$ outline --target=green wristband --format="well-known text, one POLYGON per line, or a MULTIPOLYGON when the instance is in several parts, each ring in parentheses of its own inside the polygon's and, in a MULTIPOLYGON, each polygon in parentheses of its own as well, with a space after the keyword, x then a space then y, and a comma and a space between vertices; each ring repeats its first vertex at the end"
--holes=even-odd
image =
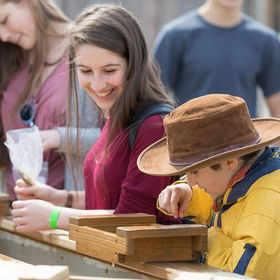
POLYGON ((60 212, 61 208, 62 208, 64 207, 56 206, 52 211, 49 218, 49 223, 51 228, 54 229, 58 229, 57 222, 60 212))

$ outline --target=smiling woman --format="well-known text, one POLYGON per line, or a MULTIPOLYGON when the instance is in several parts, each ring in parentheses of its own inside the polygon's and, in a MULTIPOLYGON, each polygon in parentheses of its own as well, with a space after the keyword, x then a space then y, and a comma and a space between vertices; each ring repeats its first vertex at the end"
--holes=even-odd
POLYGON ((174 101, 161 84, 157 70, 153 66, 148 54, 146 43, 141 30, 136 20, 128 11, 121 7, 113 5, 93 5, 79 15, 69 33, 70 47, 70 76, 71 88, 70 92, 75 96, 69 98, 71 108, 71 101, 76 100, 77 90, 76 81, 86 91, 100 109, 105 120, 101 135, 86 157, 84 164, 85 191, 78 191, 73 198, 73 209, 67 208, 58 208, 54 205, 64 205, 66 197, 64 192, 42 184, 29 188, 22 180, 17 183, 16 192, 22 200, 13 203, 13 209, 14 221, 17 225, 17 230, 22 231, 38 230, 51 228, 69 228, 69 216, 111 213, 146 213, 156 215, 158 222, 167 223, 177 221, 171 217, 166 217, 156 209, 156 198, 164 186, 172 182, 174 178, 170 176, 162 177, 153 177, 140 172, 136 164, 137 157, 148 145, 164 136, 163 119, 161 112, 157 112, 152 115, 137 122, 140 126, 133 146, 129 146, 129 133, 135 122, 135 118, 139 112, 150 105, 162 104, 169 105, 174 105, 174 101), (50 225, 49 217, 55 218, 50 225), (35 196, 36 200, 27 200, 35 196))

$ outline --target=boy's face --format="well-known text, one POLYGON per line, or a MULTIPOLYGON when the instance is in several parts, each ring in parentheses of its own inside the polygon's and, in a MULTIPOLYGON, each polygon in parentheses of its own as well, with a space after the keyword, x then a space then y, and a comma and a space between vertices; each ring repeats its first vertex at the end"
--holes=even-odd
POLYGON ((190 186, 197 185, 201 188, 205 190, 214 199, 224 194, 228 186, 230 180, 237 172, 240 168, 239 162, 237 158, 232 160, 228 160, 220 163, 221 168, 216 170, 215 170, 210 167, 201 168, 196 171, 189 172, 185 175, 187 175, 187 180, 190 186))

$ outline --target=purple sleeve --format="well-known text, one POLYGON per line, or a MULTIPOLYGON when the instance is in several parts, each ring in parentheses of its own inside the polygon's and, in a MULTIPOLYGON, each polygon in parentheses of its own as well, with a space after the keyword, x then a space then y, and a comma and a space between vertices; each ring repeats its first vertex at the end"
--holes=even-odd
POLYGON ((164 137, 164 129, 162 123, 162 118, 159 114, 154 116, 150 117, 143 122, 139 128, 134 146, 130 154, 130 158, 127 170, 127 176, 123 181, 121 187, 121 192, 118 205, 115 210, 115 213, 144 213, 156 215, 158 222, 164 223, 168 223, 176 220, 157 211, 156 206, 156 201, 159 194, 166 186, 171 184, 176 179, 170 176, 162 177, 151 176, 143 173, 139 170, 136 163, 139 155, 147 146, 164 137))

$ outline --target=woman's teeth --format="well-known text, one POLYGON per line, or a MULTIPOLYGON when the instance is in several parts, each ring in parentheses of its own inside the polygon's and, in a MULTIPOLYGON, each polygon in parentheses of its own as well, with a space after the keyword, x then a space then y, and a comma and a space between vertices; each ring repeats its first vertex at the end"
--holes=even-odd
POLYGON ((113 91, 113 89, 111 89, 107 91, 102 93, 99 92, 95 94, 102 98, 109 96, 113 91))

